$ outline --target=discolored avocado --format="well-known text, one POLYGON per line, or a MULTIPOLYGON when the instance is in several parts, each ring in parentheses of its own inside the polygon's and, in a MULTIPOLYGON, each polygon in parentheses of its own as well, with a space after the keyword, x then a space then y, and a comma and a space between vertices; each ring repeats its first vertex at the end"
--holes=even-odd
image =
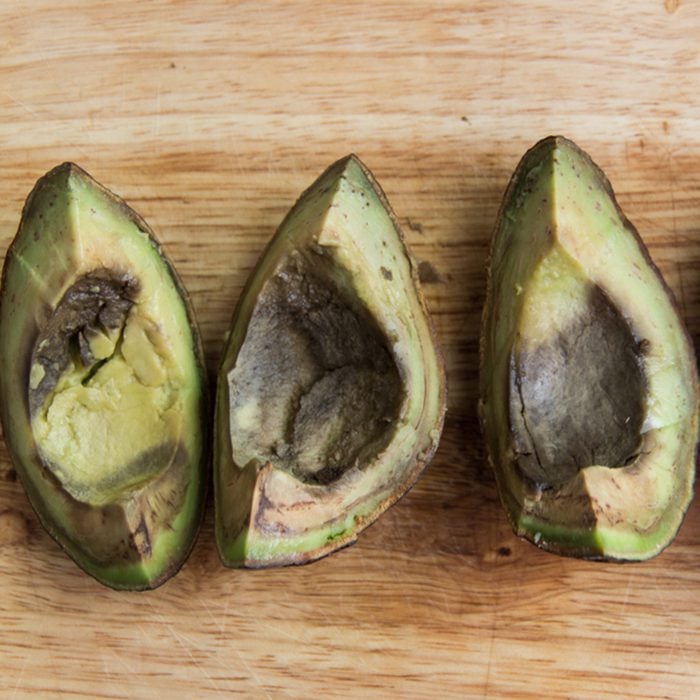
POLYGON ((252 274, 235 311, 218 378, 215 424, 215 474, 216 534, 221 560, 228 566, 262 567, 306 563, 355 541, 358 534, 409 489, 433 455, 439 441, 445 409, 444 370, 418 284, 417 267, 405 247, 399 225, 381 189, 358 157, 350 156, 332 165, 301 197, 284 220, 252 274))
POLYGON ((65 163, 40 179, 27 199, 17 235, 6 255, 0 297, 0 415, 11 458, 42 524, 81 568, 103 583, 117 589, 155 588, 178 570, 191 549, 200 522, 204 485, 204 455, 207 431, 204 369, 199 337, 185 291, 144 220, 75 164, 65 163))
POLYGON ((548 137, 534 146, 522 159, 506 191, 493 238, 481 346, 481 420, 500 495, 516 532, 548 551, 590 559, 645 560, 659 553, 675 536, 692 495, 698 424, 698 380, 693 350, 673 300, 639 235, 620 210, 606 176, 577 145, 562 137, 548 137))

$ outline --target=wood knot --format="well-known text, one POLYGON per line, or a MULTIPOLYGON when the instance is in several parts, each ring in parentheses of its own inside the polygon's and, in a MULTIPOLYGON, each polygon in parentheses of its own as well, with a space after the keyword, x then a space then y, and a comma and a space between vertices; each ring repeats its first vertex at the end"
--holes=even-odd
POLYGON ((0 510, 0 546, 13 546, 25 544, 29 541, 29 525, 27 520, 23 514, 13 509, 0 510))
POLYGON ((491 566, 499 566, 508 564, 518 559, 518 554, 511 539, 509 539, 500 543, 496 546, 487 550, 482 557, 484 563, 491 566))
POLYGON ((14 468, 9 467, 5 469, 0 469, 0 480, 11 482, 17 482, 17 474, 14 468))
POLYGON ((434 284, 443 282, 443 278, 435 267, 427 260, 419 261, 418 272, 419 279, 422 284, 434 284))

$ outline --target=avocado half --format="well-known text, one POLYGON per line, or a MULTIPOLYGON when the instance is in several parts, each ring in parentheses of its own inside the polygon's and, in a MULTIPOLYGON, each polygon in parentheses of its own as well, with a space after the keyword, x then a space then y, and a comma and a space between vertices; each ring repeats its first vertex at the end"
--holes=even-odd
POLYGON ((673 540, 692 497, 698 425, 698 380, 694 354, 671 294, 639 236, 620 209, 608 180, 586 153, 564 137, 549 137, 536 144, 521 160, 506 191, 492 241, 490 267, 481 343, 480 417, 502 501, 516 533, 549 551, 583 558, 613 560, 644 560, 657 554, 673 540))
POLYGON ((377 182, 357 157, 351 155, 335 163, 302 195, 282 223, 251 276, 235 311, 218 377, 215 424, 215 524, 220 557, 226 566, 267 567, 309 562, 355 541, 358 534, 411 487, 436 450, 442 429, 446 399, 444 369, 418 283, 417 269, 405 246, 399 224, 377 182))
POLYGON ((191 549, 199 525, 205 484, 204 461, 207 431, 204 366, 199 336, 185 290, 144 220, 75 164, 65 163, 40 179, 27 199, 17 234, 6 255, 0 297, 0 415, 11 458, 41 523, 81 568, 104 584, 117 589, 155 588, 178 570, 191 549))

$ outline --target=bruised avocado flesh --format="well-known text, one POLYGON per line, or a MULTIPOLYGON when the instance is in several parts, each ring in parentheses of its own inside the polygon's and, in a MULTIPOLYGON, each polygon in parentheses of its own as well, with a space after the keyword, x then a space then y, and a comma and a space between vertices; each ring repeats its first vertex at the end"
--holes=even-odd
POLYGON ((45 527, 84 570, 110 587, 130 589, 154 588, 176 572, 189 552, 199 524, 204 484, 202 457, 206 434, 203 366, 198 336, 182 287, 146 225, 126 204, 73 164, 63 164, 39 180, 25 206, 19 231, 6 256, 0 304, 0 354, 1 414, 6 442, 31 502, 45 527))
POLYGON ((216 406, 215 471, 216 533, 220 553, 225 565, 259 567, 302 563, 316 559, 356 540, 357 534, 409 488, 430 459, 439 441, 445 407, 444 371, 417 283, 416 269, 404 245, 396 219, 374 178, 356 157, 350 156, 334 164, 305 192, 284 221, 253 272, 236 311, 219 374, 216 406))
POLYGON ((660 552, 675 536, 692 495, 698 422, 698 384, 694 354, 670 293, 636 231, 620 211, 605 175, 578 146, 561 137, 550 137, 533 146, 520 163, 506 192, 492 243, 490 272, 482 331, 480 412, 490 460, 495 470, 500 494, 516 532, 547 550, 578 557, 618 560, 644 560, 660 552))

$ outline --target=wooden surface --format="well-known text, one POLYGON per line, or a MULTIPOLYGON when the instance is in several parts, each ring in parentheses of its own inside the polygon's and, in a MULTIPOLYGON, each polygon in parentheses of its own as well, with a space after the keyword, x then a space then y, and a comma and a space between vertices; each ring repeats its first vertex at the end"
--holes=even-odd
POLYGON ((213 541, 211 502, 196 549, 180 574, 154 593, 127 594, 108 591, 78 570, 41 529, 11 469, 3 446, 0 455, 0 697, 57 697, 279 697, 700 698, 700 505, 695 501, 673 546, 652 562, 619 566, 556 558, 514 538, 498 501, 476 422, 478 333, 487 245, 502 192, 522 152, 543 135, 562 132, 577 141, 603 167, 674 291, 696 343, 700 328, 700 5, 677 0, 634 2, 363 2, 345 3, 0 1, 0 242, 3 252, 14 234, 23 200, 40 174, 61 161, 73 159, 131 203, 151 223, 191 290, 212 371, 236 300, 258 254, 295 198, 331 161, 354 150, 381 181, 428 276, 426 291, 449 370, 449 415, 439 453, 414 490, 367 531, 356 545, 308 567, 264 572, 228 571, 220 566, 213 541))

